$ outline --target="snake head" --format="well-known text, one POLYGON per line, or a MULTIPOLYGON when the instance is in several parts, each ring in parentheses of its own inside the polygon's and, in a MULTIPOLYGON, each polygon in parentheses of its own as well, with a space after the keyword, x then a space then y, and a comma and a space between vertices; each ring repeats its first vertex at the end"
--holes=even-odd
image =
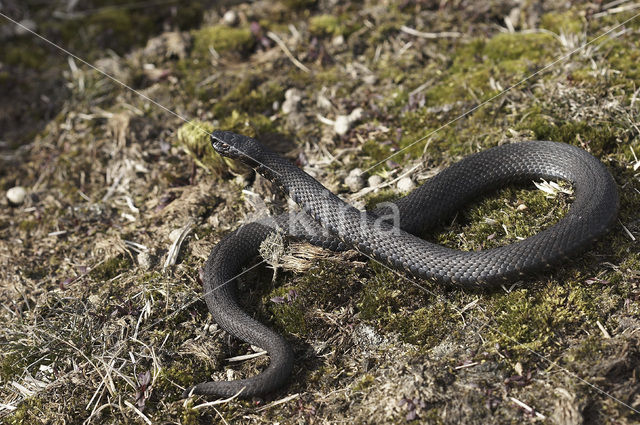
POLYGON ((216 130, 211 133, 210 137, 212 146, 216 152, 223 156, 239 160, 252 167, 256 164, 260 162, 260 157, 262 154, 262 148, 259 142, 247 136, 234 133, 230 131, 216 130))

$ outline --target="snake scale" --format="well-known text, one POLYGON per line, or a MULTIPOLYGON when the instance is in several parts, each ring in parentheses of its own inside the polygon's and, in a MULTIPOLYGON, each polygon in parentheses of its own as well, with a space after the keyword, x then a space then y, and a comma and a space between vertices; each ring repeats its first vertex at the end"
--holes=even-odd
POLYGON ((241 397, 259 396, 283 386, 291 373, 294 360, 293 352, 284 338, 249 316, 237 304, 235 278, 249 261, 257 255, 262 241, 275 229, 322 247, 334 250, 354 248, 368 256, 416 277, 466 287, 487 287, 557 263, 583 249, 610 229, 617 215, 619 201, 615 181, 603 164, 586 151, 568 144, 546 141, 531 141, 501 145, 469 156, 449 167, 406 196, 383 208, 366 213, 351 207, 299 168, 251 138, 226 131, 214 131, 211 136, 212 147, 221 155, 240 160, 277 185, 301 207, 302 211, 259 220, 242 226, 222 239, 213 249, 204 267, 204 287, 206 303, 215 321, 230 334, 266 350, 270 356, 270 365, 261 373, 248 379, 199 383, 185 392, 185 396, 196 394, 230 397, 241 391, 241 397), (527 182, 539 178, 569 181, 573 185, 575 198, 565 216, 554 225, 526 239, 501 247, 473 252, 455 250, 425 241, 418 236, 480 195, 512 183, 527 182), (383 219, 395 210, 399 219, 399 227, 383 219))

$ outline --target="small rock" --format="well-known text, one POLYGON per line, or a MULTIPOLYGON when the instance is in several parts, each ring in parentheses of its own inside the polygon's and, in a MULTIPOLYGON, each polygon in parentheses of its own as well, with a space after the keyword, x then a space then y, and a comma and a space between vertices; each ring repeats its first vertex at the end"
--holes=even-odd
POLYGON ((303 128, 306 124, 307 120, 304 114, 301 113, 296 111, 289 114, 286 119, 287 124, 293 129, 295 130, 299 130, 303 128))
POLYGON ((377 82, 377 78, 375 74, 371 74, 364 76, 362 79, 365 84, 372 85, 376 83, 377 82))
POLYGON ((349 130, 351 126, 351 123, 348 116, 344 115, 339 115, 336 119, 334 123, 334 132, 337 134, 341 136, 346 134, 349 130))
POLYGON ((137 256, 137 260, 140 267, 144 270, 148 270, 150 269, 152 265, 152 261, 151 257, 148 252, 140 252, 137 256))
POLYGON ((401 192, 408 192, 414 189, 415 185, 413 181, 409 177, 405 177, 400 179, 397 183, 397 189, 401 192))
POLYGON ((302 92, 295 88, 289 88, 285 93, 285 100, 282 105, 282 109, 283 113, 287 114, 298 111, 299 107, 299 104, 302 99, 302 92))
POLYGON ((351 170, 349 174, 345 179, 345 185, 353 192, 357 192, 362 189, 365 185, 365 181, 361 174, 362 174, 362 170, 360 168, 356 168, 351 170))
POLYGON ((363 114, 363 108, 356 108, 347 116, 343 115, 339 115, 336 119, 334 123, 334 129, 335 133, 341 136, 346 134, 352 126, 352 124, 358 121, 362 118, 363 114))
POLYGON ((228 11, 224 13, 223 18, 224 22, 227 24, 232 26, 237 24, 238 20, 238 16, 236 12, 233 10, 228 10, 228 11))
POLYGON ((373 187, 378 187, 383 181, 382 177, 378 175, 371 175, 368 179, 367 184, 368 182, 368 186, 373 187))
POLYGON ((360 120, 362 117, 364 112, 362 108, 356 108, 350 113, 349 117, 349 121, 352 123, 353 123, 360 120))
POLYGON ((317 97, 316 103, 317 107, 323 110, 330 110, 333 106, 331 102, 328 97, 321 93, 317 97))
POLYGON ((9 202, 13 205, 19 205, 23 203, 26 196, 26 192, 25 188, 20 186, 16 186, 11 188, 7 191, 6 196, 9 202))
POLYGON ((345 40, 343 35, 338 35, 332 39, 332 45, 336 47, 338 47, 344 44, 345 40))
POLYGON ((15 30, 16 35, 22 35, 29 34, 31 30, 32 31, 35 31, 37 29, 37 25, 34 20, 29 19, 25 19, 19 22, 20 25, 18 25, 15 30))
POLYGON ((180 236, 182 232, 182 229, 178 228, 179 229, 174 229, 169 235, 169 239, 172 243, 176 241, 180 236))

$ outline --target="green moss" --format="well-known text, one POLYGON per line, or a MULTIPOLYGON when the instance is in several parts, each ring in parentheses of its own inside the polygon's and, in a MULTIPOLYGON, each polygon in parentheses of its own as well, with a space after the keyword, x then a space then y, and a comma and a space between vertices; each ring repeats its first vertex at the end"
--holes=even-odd
POLYGON ((226 169, 227 163, 224 158, 219 155, 211 148, 209 135, 214 129, 211 124, 196 120, 181 125, 176 133, 178 141, 193 158, 202 166, 215 174, 220 174, 226 169))
POLYGON ((269 300, 269 308, 272 313, 274 322, 283 330, 287 333, 299 336, 303 336, 307 334, 308 328, 305 318, 305 311, 299 298, 292 299, 288 296, 289 292, 292 288, 286 288, 282 287, 276 289, 270 294, 270 298, 277 297, 281 297, 285 300, 281 303, 276 303, 269 300))
POLYGON ((380 161, 385 160, 391 153, 390 146, 381 144, 379 141, 373 140, 367 140, 361 147, 363 155, 367 159, 363 161, 363 167, 368 167, 373 165, 380 161))
POLYGON ((232 89, 213 105, 213 110, 214 116, 219 117, 229 114, 232 110, 240 110, 249 115, 260 114, 271 111, 274 102, 281 102, 284 98, 284 89, 279 83, 270 80, 264 83, 256 76, 249 76, 238 83, 233 85, 232 89))
POLYGON ((325 15, 318 15, 314 16, 309 19, 309 29, 311 33, 317 36, 332 35, 337 35, 341 34, 345 30, 339 18, 333 15, 323 14, 325 15))
POLYGON ((375 379, 374 375, 366 374, 353 386, 352 390, 358 392, 356 391, 361 391, 365 390, 370 387, 375 383, 375 379))
POLYGON ((378 193, 367 196, 365 203, 365 209, 370 210, 375 209, 377 205, 381 203, 394 201, 400 197, 400 194, 394 190, 389 188, 378 191, 378 193))
POLYGON ((536 139, 557 141, 576 145, 585 144, 594 155, 599 156, 611 150, 615 147, 618 136, 616 129, 609 122, 597 123, 563 121, 557 122, 549 117, 539 114, 532 113, 518 128, 523 129, 529 129, 533 131, 536 139))
POLYGON ((460 316, 451 309, 451 305, 439 298, 432 296, 420 288, 414 287, 407 281, 377 264, 371 264, 376 271, 375 276, 364 286, 362 297, 358 305, 362 319, 373 321, 384 331, 398 333, 403 341, 426 347, 431 347, 440 341, 457 326, 460 316))
POLYGON ((129 256, 121 254, 115 257, 110 258, 103 263, 96 267, 90 272, 90 276, 94 279, 100 281, 109 280, 132 267, 132 262, 129 256))
POLYGON ((42 410, 42 399, 36 396, 33 396, 21 401, 16 410, 11 413, 11 415, 5 418, 8 425, 21 425, 40 422, 39 421, 42 410))
POLYGON ((214 26, 202 28, 193 32, 193 54, 202 58, 209 58, 211 55, 209 48, 215 49, 218 53, 233 52, 240 54, 245 54, 252 50, 255 43, 255 39, 248 28, 240 28, 230 27, 223 25, 216 25, 214 26))
POLYGON ((568 212, 569 198, 566 194, 560 194, 554 199, 548 199, 542 191, 510 187, 501 190, 482 199, 461 211, 455 221, 435 237, 437 243, 453 248, 468 251, 474 251, 502 246, 530 236, 555 223, 568 212))
POLYGON ((26 219, 21 221, 20 222, 18 226, 20 230, 29 233, 34 230, 38 225, 38 221, 26 219))
POLYGON ((233 131, 251 137, 259 138, 264 135, 274 133, 278 130, 273 122, 267 117, 260 114, 256 115, 252 115, 235 110, 220 122, 220 129, 233 131))
POLYGON ((624 85, 628 89, 633 89, 640 84, 640 69, 637 65, 640 61, 640 43, 636 40, 612 40, 607 42, 607 52, 606 59, 611 69, 618 71, 613 77, 615 83, 624 85))
POLYGON ((583 20, 576 11, 572 9, 565 12, 559 13, 557 12, 547 13, 541 16, 539 27, 553 32, 557 34, 566 33, 580 33, 583 29, 583 20))
POLYGON ((549 34, 543 33, 532 33, 528 34, 519 33, 515 34, 498 34, 487 41, 475 40, 466 45, 456 49, 451 67, 443 74, 442 81, 426 91, 428 105, 445 105, 460 100, 484 100, 498 93, 497 87, 491 87, 490 82, 491 78, 505 85, 515 82, 540 66, 553 57, 554 51, 548 47, 558 44, 555 38, 549 34))
POLYGON ((611 307, 606 307, 605 298, 612 295, 603 293, 601 288, 586 285, 570 280, 563 285, 552 284, 540 290, 518 289, 508 293, 493 296, 488 306, 488 311, 494 318, 497 326, 490 331, 493 335, 493 340, 502 347, 506 347, 511 353, 528 356, 531 350, 544 353, 554 348, 560 333, 575 332, 585 325, 588 329, 595 330, 595 320, 603 320, 611 307))
POLYGON ((4 43, 3 49, 0 50, 0 62, 6 63, 7 65, 33 69, 42 69, 45 65, 46 51, 40 46, 29 43, 23 40, 16 40, 11 43, 4 43))
POLYGON ((298 10, 308 9, 313 8, 317 4, 317 0, 281 0, 283 4, 287 7, 291 9, 298 10))

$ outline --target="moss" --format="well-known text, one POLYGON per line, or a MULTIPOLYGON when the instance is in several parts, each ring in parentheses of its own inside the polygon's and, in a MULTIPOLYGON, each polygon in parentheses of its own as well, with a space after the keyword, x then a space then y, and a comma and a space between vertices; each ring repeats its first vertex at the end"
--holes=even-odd
POLYGON ((7 354, 3 353, 2 359, 0 361, 0 379, 5 382, 10 380, 21 373, 24 369, 27 364, 28 359, 24 356, 18 353, 11 353, 7 354))
POLYGON ((284 301, 276 303, 270 300, 265 302, 269 303, 269 308, 272 313, 275 324, 287 333, 299 336, 305 336, 309 330, 305 318, 305 311, 303 307, 302 302, 299 298, 289 296, 291 291, 296 289, 289 287, 280 287, 270 293, 270 298, 279 297, 284 301))
POLYGON ((557 222, 568 211, 569 203, 569 197, 565 194, 560 194, 554 199, 548 199, 541 190, 529 190, 521 188, 509 187, 489 195, 461 211, 455 221, 442 232, 434 236, 437 242, 448 247, 468 251, 474 251, 502 246, 533 235, 557 222))
POLYGON ((220 122, 220 129, 228 130, 243 134, 250 137, 260 138, 262 136, 276 132, 277 128, 273 122, 268 117, 259 114, 255 115, 250 115, 244 112, 240 112, 235 110, 220 122))
POLYGON ((209 48, 213 48, 219 53, 232 52, 240 54, 245 54, 251 51, 255 44, 255 39, 248 28, 238 28, 221 25, 214 25, 214 26, 202 28, 193 32, 193 54, 202 58, 209 58, 211 55, 209 48))
POLYGON ((488 312, 494 317, 497 327, 491 330, 495 342, 506 348, 510 353, 529 356, 531 350, 543 353, 548 352, 558 341, 559 333, 576 332, 583 327, 594 331, 596 320, 603 320, 612 307, 606 301, 612 294, 597 287, 585 285, 574 280, 568 280, 564 286, 552 284, 538 291, 519 289, 492 297, 488 306, 488 312))
POLYGON ((640 83, 640 70, 637 64, 640 60, 640 43, 636 40, 612 40, 607 42, 607 51, 606 60, 612 70, 619 71, 612 77, 614 83, 623 85, 628 90, 634 90, 640 83))
POLYGON ((389 188, 381 190, 377 193, 367 196, 365 203, 365 209, 370 210, 375 209, 378 204, 386 202, 391 202, 399 198, 401 196, 394 190, 389 188))
POLYGON ((8 425, 20 425, 39 422, 38 418, 41 419, 42 405, 42 399, 36 396, 32 396, 22 401, 18 406, 16 410, 11 413, 11 415, 5 418, 8 425))
POLYGON ((16 40, 10 44, 5 42, 3 48, 0 52, 0 61, 12 66, 34 69, 42 69, 46 64, 46 53, 42 47, 37 45, 29 44, 22 40, 16 40))
POLYGON ((583 144, 587 146, 591 153, 597 156, 601 156, 613 149, 617 142, 618 135, 615 127, 608 122, 602 123, 597 123, 562 121, 558 123, 548 117, 541 114, 532 113, 523 123, 518 126, 519 129, 529 129, 533 131, 536 139, 557 141, 575 145, 579 144, 583 144))
POLYGON ((129 256, 121 254, 115 257, 110 258, 103 263, 96 267, 89 273, 92 278, 98 281, 104 281, 109 280, 132 267, 132 262, 129 256))
POLYGON ((213 110, 214 116, 219 117, 225 116, 234 110, 239 110, 250 115, 259 114, 263 114, 272 110, 272 106, 274 102, 281 102, 284 98, 284 88, 278 83, 274 81, 268 81, 263 83, 255 76, 248 76, 239 83, 233 85, 232 89, 213 105, 213 110))
POLYGON ((317 36, 332 35, 338 35, 342 33, 344 29, 338 17, 331 15, 325 14, 327 15, 318 15, 314 16, 309 19, 309 29, 312 34, 317 36))
POLYGON ((361 318, 365 320, 374 321, 383 331, 398 333, 403 341, 425 347, 431 347, 440 341, 457 326, 460 316, 452 310, 450 305, 440 298, 434 297, 421 289, 413 286, 407 281, 377 264, 371 264, 377 273, 363 289, 362 297, 358 304, 361 318))
POLYGON ((561 13, 555 12, 545 14, 541 16, 539 27, 553 32, 557 34, 566 33, 580 33, 583 29, 583 19, 579 16, 578 12, 572 9, 561 13))
POLYGON ((518 33, 516 34, 499 34, 486 41, 477 39, 456 49, 451 66, 443 75, 442 81, 426 91, 427 100, 429 105, 445 105, 460 100, 472 98, 475 94, 477 100, 484 100, 496 94, 497 90, 489 85, 491 77, 505 85, 520 79, 527 73, 535 70, 536 66, 544 64, 552 57, 554 52, 549 47, 557 44, 555 38, 549 34, 532 33, 526 34, 518 33))
POLYGON ((352 390, 358 392, 356 391, 361 391, 365 390, 370 387, 375 383, 375 377, 371 375, 367 374, 368 375, 364 375, 353 387, 352 390))
POLYGON ((20 222, 18 226, 20 230, 24 232, 29 233, 38 227, 38 221, 26 219, 21 221, 20 222))
POLYGON ((363 161, 363 167, 367 167, 371 166, 375 164, 379 161, 385 160, 392 153, 390 147, 382 144, 378 141, 374 140, 367 140, 362 146, 363 157, 368 158, 363 161))
POLYGON ((226 169, 227 163, 224 158, 219 155, 211 148, 209 135, 214 129, 212 125, 198 120, 194 120, 181 126, 176 133, 178 141, 197 162, 205 168, 214 173, 220 175, 226 169))
POLYGON ((317 2, 317 0, 281 0, 284 5, 289 8, 296 10, 303 10, 310 9, 316 6, 317 2))
POLYGON ((558 42, 552 35, 545 33, 517 33, 515 34, 499 34, 491 38, 486 44, 484 48, 484 53, 489 60, 503 69, 507 71, 521 72, 527 70, 526 66, 530 63, 540 63, 553 57, 554 49, 549 47, 557 46, 558 42))

